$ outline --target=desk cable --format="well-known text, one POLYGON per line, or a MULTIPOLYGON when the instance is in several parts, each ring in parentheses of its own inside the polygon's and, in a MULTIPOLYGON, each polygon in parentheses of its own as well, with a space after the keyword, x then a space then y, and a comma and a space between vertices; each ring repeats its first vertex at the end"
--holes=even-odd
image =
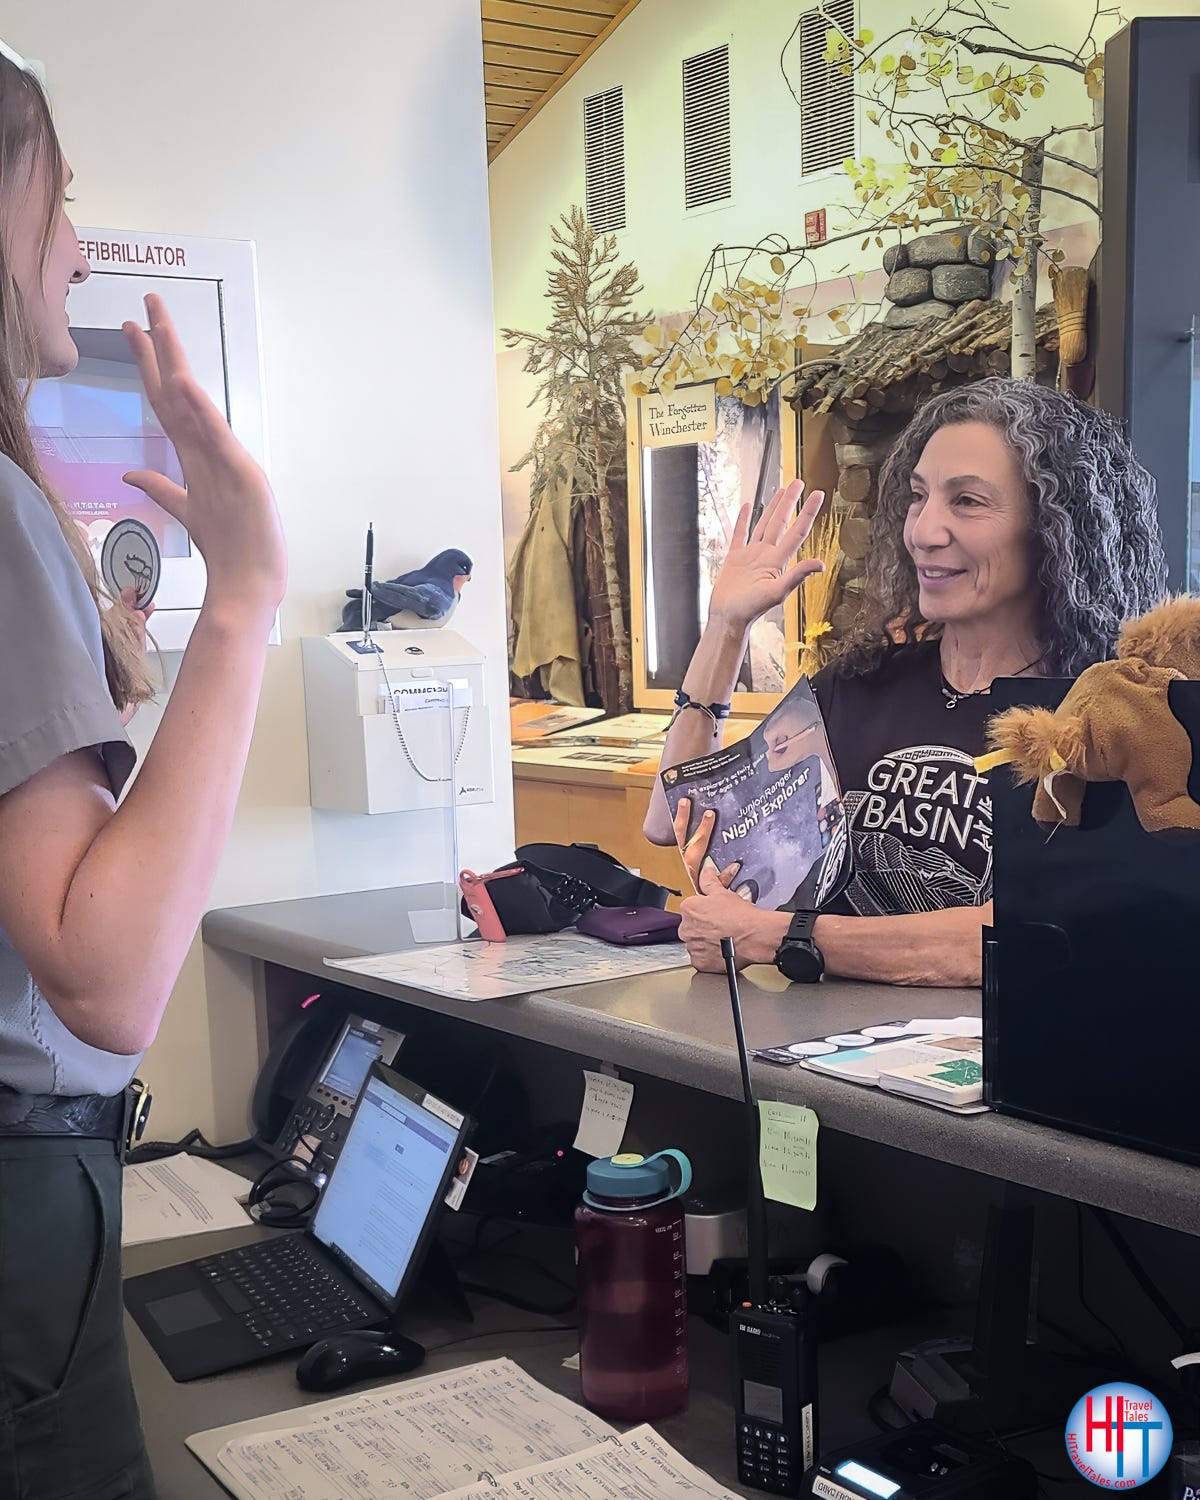
POLYGON ((568 1323, 554 1323, 540 1326, 511 1327, 464 1335, 436 1344, 425 1346, 426 1355, 431 1355, 445 1349, 462 1344, 480 1341, 488 1338, 518 1336, 528 1334, 544 1334, 577 1331, 577 1325, 568 1323))
POLYGON ((480 1242, 485 1228, 491 1219, 482 1215, 477 1222, 471 1244, 466 1253, 452 1258, 459 1284, 464 1292, 490 1297, 527 1312, 550 1317, 559 1317, 575 1308, 577 1301, 576 1289, 573 1284, 548 1267, 534 1255, 526 1252, 505 1251, 501 1247, 506 1241, 519 1235, 521 1231, 516 1228, 496 1243, 483 1247, 480 1242), (500 1287, 464 1279, 460 1269, 483 1253, 491 1260, 502 1260, 527 1265, 569 1294, 566 1298, 551 1304, 540 1304, 500 1287))
POLYGON ((273 1159, 252 1181, 246 1201, 247 1211, 256 1222, 268 1227, 293 1229, 307 1227, 318 1203, 324 1181, 306 1174, 311 1162, 297 1154, 273 1159), (299 1188, 306 1199, 301 1202, 271 1202, 271 1194, 286 1188, 299 1188))
POLYGON ((1190 1350, 1195 1335, 1159 1290, 1107 1209, 1090 1205, 1091 1213, 1107 1236, 1126 1268, 1163 1320, 1179 1340, 1183 1351, 1190 1350))
POLYGON ((138 1164, 150 1162, 181 1153, 216 1161, 234 1158, 259 1149, 267 1149, 265 1143, 254 1137, 224 1145, 215 1145, 209 1142, 199 1129, 194 1129, 175 1142, 147 1141, 128 1151, 126 1158, 127 1164, 138 1164))

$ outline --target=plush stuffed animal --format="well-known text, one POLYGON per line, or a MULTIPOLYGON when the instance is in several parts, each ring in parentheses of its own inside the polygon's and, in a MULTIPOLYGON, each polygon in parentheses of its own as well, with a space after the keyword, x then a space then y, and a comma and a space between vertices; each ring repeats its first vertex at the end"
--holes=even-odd
POLYGON ((1117 659, 1092 665, 1080 675, 1056 711, 1018 706, 995 716, 988 729, 993 752, 976 763, 981 770, 1012 763, 1021 782, 1037 784, 1032 813, 1039 824, 1078 826, 1087 781, 1125 781, 1141 823, 1147 831, 1200 830, 1200 806, 1186 791, 1194 753, 1189 735, 1168 706, 1168 687, 1176 679, 1200 679, 1200 599, 1183 596, 1170 599, 1123 627, 1118 640, 1117 659))
MULTIPOLYGON (((462 549, 446 549, 423 567, 389 580, 372 583, 371 628, 379 628, 385 621, 392 629, 428 629, 446 626, 459 605, 462 588, 472 578, 473 562, 462 549)), ((338 632, 352 632, 362 627, 362 590, 358 588, 345 591, 349 603, 344 607, 338 632)))

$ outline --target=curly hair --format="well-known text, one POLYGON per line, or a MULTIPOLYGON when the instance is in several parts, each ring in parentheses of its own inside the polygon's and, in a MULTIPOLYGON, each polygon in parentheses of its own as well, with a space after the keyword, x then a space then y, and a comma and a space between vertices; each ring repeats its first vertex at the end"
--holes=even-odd
POLYGON ((841 669, 855 675, 873 670, 894 646, 939 636, 941 627, 925 621, 919 610, 917 573, 902 536, 911 497, 911 475, 932 435, 945 425, 983 421, 1001 432, 1019 461, 1031 502, 1041 600, 1039 639, 1045 648, 1044 667, 1049 675, 1074 676, 1091 663, 1112 657, 1120 626, 1164 598, 1168 577, 1156 510, 1154 477, 1137 461, 1116 420, 1074 398, 1030 382, 993 377, 938 394, 922 405, 889 454, 881 472, 865 579, 863 615, 837 658, 841 669))

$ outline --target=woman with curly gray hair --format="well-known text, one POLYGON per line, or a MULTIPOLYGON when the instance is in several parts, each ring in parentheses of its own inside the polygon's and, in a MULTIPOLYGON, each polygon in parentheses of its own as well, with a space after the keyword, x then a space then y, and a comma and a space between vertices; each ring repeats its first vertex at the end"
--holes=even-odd
MULTIPOLYGON (((986 777, 975 771, 974 758, 982 752, 993 679, 1025 675, 1071 676, 1112 655, 1119 628, 1163 597, 1167 577, 1155 506, 1155 486, 1111 418, 1067 396, 1024 382, 990 378, 934 397, 923 406, 897 442, 881 473, 860 625, 833 663, 813 680, 843 788, 854 859, 854 879, 837 902, 820 913, 759 910, 726 889, 711 864, 700 872, 700 895, 684 903, 682 933, 696 968, 721 970, 720 938, 732 936, 744 961, 779 963, 790 978, 818 979, 823 972, 893 983, 971 985, 980 983, 980 928, 991 919, 991 806, 986 777)), ((714 587, 709 620, 682 687, 689 702, 702 706, 729 700, 751 623, 786 597, 816 565, 792 561, 824 499, 815 492, 792 518, 804 488, 797 483, 780 492, 750 535, 747 511, 714 587)), ((713 748, 709 717, 680 712, 665 745, 662 764, 672 765, 713 748)), ((675 830, 658 790, 644 828, 653 843, 670 843, 675 830)))

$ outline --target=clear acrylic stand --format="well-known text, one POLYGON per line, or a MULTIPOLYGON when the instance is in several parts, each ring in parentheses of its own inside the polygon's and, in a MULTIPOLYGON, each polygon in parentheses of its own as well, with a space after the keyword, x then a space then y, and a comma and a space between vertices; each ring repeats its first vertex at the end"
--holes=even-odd
MULTIPOLYGON (((449 943, 463 940, 463 926, 458 879, 461 866, 457 763, 470 710, 470 687, 462 682, 443 681, 429 684, 430 689, 444 689, 444 706, 414 708, 402 706, 396 710, 397 727, 408 760, 423 778, 429 780, 431 775, 418 765, 404 732, 406 724, 412 727, 418 719, 425 726, 435 719, 441 732, 437 735, 436 780, 445 790, 443 809, 446 814, 440 869, 441 902, 437 907, 408 912, 413 940, 420 944, 449 943)), ((426 748, 431 736, 422 735, 426 748)))

